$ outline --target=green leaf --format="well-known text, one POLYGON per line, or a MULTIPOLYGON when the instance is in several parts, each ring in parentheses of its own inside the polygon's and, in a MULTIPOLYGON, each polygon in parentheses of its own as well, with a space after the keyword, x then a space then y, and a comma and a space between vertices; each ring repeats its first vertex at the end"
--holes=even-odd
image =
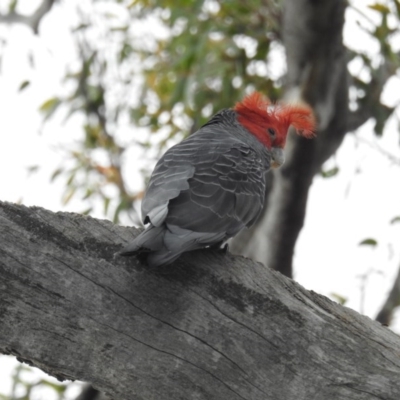
POLYGON ((86 215, 88 215, 92 212, 93 208, 91 207, 90 207, 86 209, 81 212, 81 214, 86 215))
POLYGON ((107 197, 104 197, 104 214, 107 215, 111 199, 107 197))
POLYGON ((400 223, 400 216, 395 216, 397 217, 392 218, 390 222, 390 224, 400 223))
POLYGON ((124 43, 120 52, 118 55, 118 59, 120 63, 123 61, 134 52, 134 50, 130 43, 124 43))
POLYGON ((82 200, 85 200, 89 198, 93 195, 94 192, 93 189, 89 188, 87 188, 85 194, 82 198, 82 200))
POLYGON ((338 166, 328 170, 321 170, 321 176, 324 178, 330 178, 338 174, 339 170, 338 166))
POLYGON ((339 304, 344 305, 345 305, 348 299, 345 297, 339 294, 335 293, 330 293, 330 296, 336 300, 339 304))
POLYGON ((73 186, 71 189, 70 187, 63 197, 62 201, 63 205, 67 205, 71 199, 74 195, 76 190, 73 186))
POLYGON ((63 171, 63 169, 61 168, 56 168, 58 169, 54 170, 50 178, 50 182, 53 182, 63 171))
POLYGON ((54 113, 58 107, 61 103, 61 102, 60 98, 54 97, 47 100, 39 107, 39 111, 44 114, 44 120, 48 120, 54 113))
POLYGON ((72 29, 72 33, 79 32, 77 31, 84 30, 90 27, 90 24, 86 23, 80 23, 79 25, 72 29))
POLYGON ((74 181, 77 170, 78 169, 74 169, 71 173, 67 181, 66 180, 66 185, 67 187, 71 186, 72 182, 74 181))
POLYGON ((15 12, 18 2, 18 0, 12 0, 9 4, 9 5, 8 9, 10 13, 15 12))
POLYGON ((31 174, 37 172, 40 168, 40 166, 38 165, 32 165, 27 167, 28 174, 31 174))
POLYGON ((380 3, 376 3, 372 5, 367 6, 369 7, 369 8, 377 11, 381 13, 382 14, 389 14, 390 12, 390 8, 385 5, 380 3))
POLYGON ((65 384, 60 384, 54 383, 44 379, 41 379, 37 384, 41 386, 47 386, 51 388, 59 394, 63 394, 66 391, 67 387, 65 384))
POLYGON ((119 32, 117 31, 126 32, 129 28, 129 26, 120 26, 118 27, 114 27, 109 30, 112 32, 119 32))
POLYGON ((18 91, 22 92, 20 91, 22 91, 30 85, 30 81, 28 80, 23 80, 25 81, 21 82, 20 87, 19 85, 18 91))
POLYGON ((378 245, 378 242, 374 239, 372 238, 368 238, 363 240, 359 243, 359 246, 369 246, 374 247, 378 245))

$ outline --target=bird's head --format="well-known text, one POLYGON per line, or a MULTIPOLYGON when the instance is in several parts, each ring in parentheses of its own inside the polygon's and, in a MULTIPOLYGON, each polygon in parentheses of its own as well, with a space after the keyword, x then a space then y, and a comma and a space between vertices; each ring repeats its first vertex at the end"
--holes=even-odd
POLYGON ((235 105, 234 109, 238 115, 238 122, 243 126, 271 151, 272 159, 272 167, 278 167, 283 164, 284 160, 283 149, 285 145, 289 127, 293 126, 299 135, 307 138, 311 138, 315 136, 315 120, 312 111, 308 106, 302 105, 271 104, 271 102, 261 94, 257 92, 253 92, 235 105))

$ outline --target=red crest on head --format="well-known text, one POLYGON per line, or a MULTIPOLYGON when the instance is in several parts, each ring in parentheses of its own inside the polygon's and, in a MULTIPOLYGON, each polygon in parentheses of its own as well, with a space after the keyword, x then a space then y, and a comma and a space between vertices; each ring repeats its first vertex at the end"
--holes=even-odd
POLYGON ((280 104, 272 105, 270 101, 258 92, 254 92, 247 96, 240 102, 235 105, 234 109, 238 114, 238 122, 242 124, 248 131, 254 135, 268 148, 275 147, 284 147, 288 130, 290 125, 294 127, 299 135, 308 138, 315 136, 314 130, 315 128, 315 120, 311 109, 307 106, 300 106, 280 104), (275 133, 275 137, 272 137, 267 130, 272 129, 275 133))

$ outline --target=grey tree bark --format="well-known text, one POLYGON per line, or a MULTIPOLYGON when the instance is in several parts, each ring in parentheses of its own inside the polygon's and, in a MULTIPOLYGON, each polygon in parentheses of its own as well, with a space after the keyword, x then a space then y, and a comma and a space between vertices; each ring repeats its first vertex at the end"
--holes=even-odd
POLYGON ((247 400, 374 399, 397 400, 400 396, 400 338, 385 327, 302 287, 281 274, 243 257, 210 250, 199 251, 185 255, 171 266, 152 270, 145 267, 135 258, 114 258, 113 254, 138 233, 137 229, 115 226, 108 221, 67 213, 53 213, 40 208, 28 208, 8 203, 0 203, 0 351, 40 368, 60 379, 80 379, 88 382, 115 399, 140 400, 162 399, 247 400))

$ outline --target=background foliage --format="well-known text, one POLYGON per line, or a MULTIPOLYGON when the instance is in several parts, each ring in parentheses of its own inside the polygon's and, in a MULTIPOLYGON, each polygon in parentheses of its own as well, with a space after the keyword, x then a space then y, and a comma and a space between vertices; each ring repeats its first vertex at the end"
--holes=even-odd
MULTIPOLYGON (((214 113, 223 108, 229 107, 246 93, 255 89, 263 91, 273 100, 281 98, 284 85, 285 66, 276 66, 276 60, 283 57, 282 40, 279 29, 283 3, 279 1, 224 2, 202 1, 158 2, 153 1, 111 2, 93 1, 87 9, 82 9, 73 33, 80 56, 80 64, 71 69, 65 76, 66 84, 73 88, 68 95, 61 97, 56 95, 43 103, 41 108, 45 121, 61 108, 67 117, 79 112, 85 116, 82 141, 68 155, 74 162, 69 169, 61 167, 55 171, 53 177, 62 177, 66 182, 65 203, 75 196, 90 200, 100 197, 104 205, 104 213, 117 222, 121 212, 128 212, 136 223, 139 218, 133 211, 133 203, 141 198, 142 192, 127 189, 123 167, 125 149, 133 144, 152 149, 151 157, 156 158, 169 146, 199 127, 214 113), (137 132, 128 143, 117 134, 121 126, 127 123, 132 127, 148 127, 156 138, 137 132), (150 24, 156 28, 152 36, 142 25, 150 24), (106 186, 113 186, 112 196, 105 190, 106 186)), ((359 27, 379 43, 380 53, 372 55, 349 48, 349 64, 357 65, 358 71, 351 76, 350 98, 352 110, 361 109, 368 118, 374 118, 376 135, 382 135, 385 124, 395 109, 379 102, 382 88, 399 67, 398 49, 393 49, 391 38, 398 34, 400 8, 398 0, 385 3, 375 3, 370 6, 381 17, 378 25, 363 15, 364 23, 359 27)), ((335 175, 338 169, 321 172, 326 178, 335 175)), ((145 170, 143 174, 146 179, 149 171, 145 170)), ((356 2, 349 7, 358 8, 356 2)))

